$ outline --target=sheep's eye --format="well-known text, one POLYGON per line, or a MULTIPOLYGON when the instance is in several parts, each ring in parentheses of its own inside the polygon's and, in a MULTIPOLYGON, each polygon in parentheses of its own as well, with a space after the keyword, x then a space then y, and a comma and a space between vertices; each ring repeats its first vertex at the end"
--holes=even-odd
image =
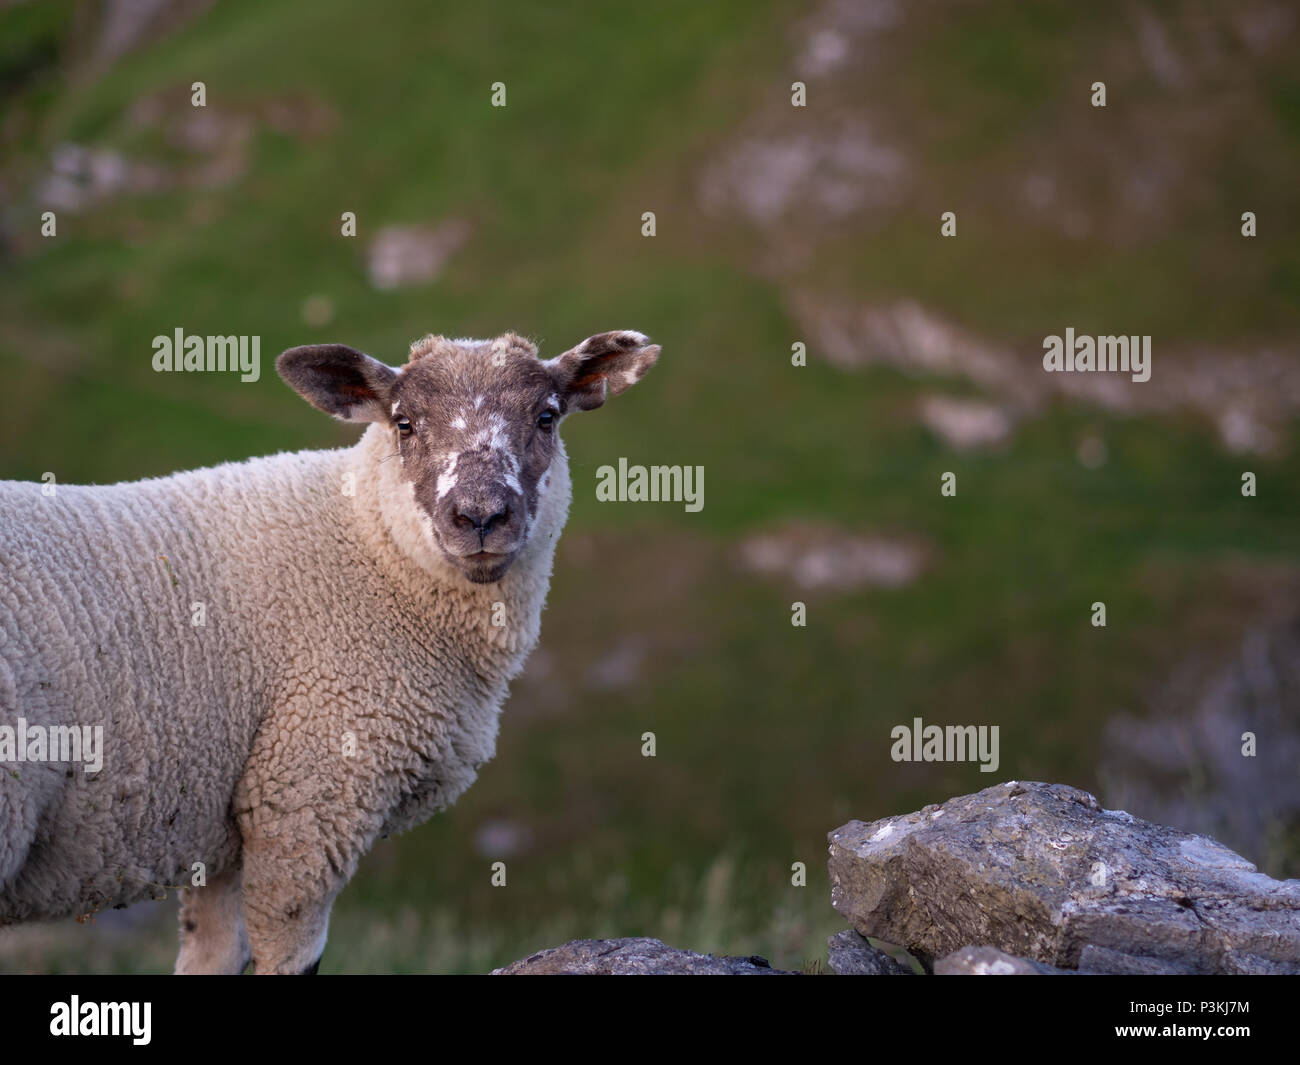
POLYGON ((409 436, 412 432, 412 426, 410 420, 405 417, 399 417, 396 424, 401 436, 409 436))
POLYGON ((556 418, 555 413, 550 410, 542 412, 538 420, 538 427, 543 430, 549 431, 554 426, 556 418))

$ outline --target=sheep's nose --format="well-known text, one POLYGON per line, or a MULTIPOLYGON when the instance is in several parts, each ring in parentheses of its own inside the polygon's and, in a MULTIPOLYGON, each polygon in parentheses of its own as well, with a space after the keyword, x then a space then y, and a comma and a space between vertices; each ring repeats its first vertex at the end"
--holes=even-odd
POLYGON ((486 536, 494 526, 507 522, 509 515, 509 505, 502 505, 498 507, 477 505, 466 503, 458 503, 453 506, 453 519, 460 527, 471 527, 479 532, 480 536, 486 536))

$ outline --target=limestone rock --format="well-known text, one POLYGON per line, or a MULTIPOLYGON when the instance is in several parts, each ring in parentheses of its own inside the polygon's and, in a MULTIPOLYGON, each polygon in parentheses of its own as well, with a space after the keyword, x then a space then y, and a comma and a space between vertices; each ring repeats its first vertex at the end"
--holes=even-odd
POLYGON ((859 933, 902 945, 928 965, 973 942, 1057 967, 1112 966, 1107 971, 1173 971, 1193 973, 1300 973, 1300 880, 1276 881, 1256 871, 1251 863, 1209 838, 1142 821, 1122 811, 1105 811, 1091 794, 1064 785, 1010 782, 913 813, 870 823, 850 822, 830 834, 831 902, 859 933))
POLYGON ((854 930, 849 929, 828 937, 829 968, 837 975, 912 975, 912 968, 887 953, 873 946, 854 930))

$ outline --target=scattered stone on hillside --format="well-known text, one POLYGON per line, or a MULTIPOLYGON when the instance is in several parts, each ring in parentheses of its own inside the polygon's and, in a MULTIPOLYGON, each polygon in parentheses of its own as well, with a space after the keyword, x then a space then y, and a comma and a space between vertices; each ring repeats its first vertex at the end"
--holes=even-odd
MULTIPOLYGON (((1008 338, 1002 342, 957 328, 912 301, 870 307, 834 288, 814 269, 819 245, 829 241, 868 240, 907 210, 935 201, 934 177, 921 164, 927 132, 887 104, 900 69, 915 72, 942 31, 899 0, 821 0, 792 22, 786 37, 786 82, 806 82, 808 107, 793 106, 783 93, 768 94, 698 165, 697 196, 704 213, 742 224, 758 241, 753 263, 781 285, 786 301, 823 355, 846 367, 885 362, 910 372, 952 374, 973 380, 1013 423, 1040 414, 1059 396, 1127 415, 1194 411, 1231 454, 1278 456, 1286 450, 1300 406, 1300 363, 1294 331, 1226 347, 1157 338, 1150 381, 1134 382, 1121 373, 1043 373, 1039 337, 1008 338)), ((1164 90, 1114 111, 1111 137, 1085 159, 1067 150, 1044 151, 1045 144, 1068 148, 1077 133, 1067 121, 1018 139, 1024 179, 1009 183, 977 165, 969 175, 976 186, 989 185, 986 208, 1072 242, 1133 250, 1179 232, 1218 196, 1213 177, 1235 149, 1242 114, 1266 109, 1270 77, 1287 68, 1298 18, 1292 4, 1247 4, 1212 25, 1190 11, 1157 13, 1144 6, 1098 45, 1126 70, 1141 72, 1164 90), (1233 106, 1222 106, 1217 84, 1230 77, 1243 44, 1254 60, 1260 77, 1242 85, 1233 106), (1197 113, 1195 135, 1176 115, 1197 113)), ((1095 452, 1085 450, 1079 459, 1088 467, 1095 452)))
POLYGON ((376 234, 369 247, 368 272, 372 287, 381 290, 388 290, 430 282, 437 277, 450 257, 463 246, 469 237, 470 227, 464 220, 450 219, 436 226, 413 225, 384 227, 376 234))
POLYGON ((990 946, 966 946, 937 961, 934 966, 934 975, 1075 975, 1074 971, 1011 955, 990 946))
POLYGON ((255 134, 265 126, 304 142, 328 132, 336 123, 336 115, 326 104, 305 96, 275 98, 235 109, 212 105, 193 107, 188 84, 181 91, 173 88, 140 96, 127 107, 126 122, 131 131, 158 130, 174 155, 166 161, 129 157, 117 149, 64 142, 53 149, 47 170, 36 179, 35 195, 40 205, 73 212, 89 209, 119 197, 155 194, 176 188, 205 190, 225 187, 241 179, 249 169, 255 134))
POLYGON ((1102 793, 1108 802, 1148 818, 1219 839, 1277 875, 1295 872, 1296 845, 1300 837, 1300 619, 1289 607, 1300 590, 1293 574, 1288 580, 1279 576, 1275 584, 1282 603, 1278 613, 1259 618, 1221 663, 1205 662, 1204 653, 1193 654, 1174 670, 1153 698, 1152 712, 1143 716, 1119 715, 1106 724, 1101 767, 1102 793), (1251 756, 1243 756, 1243 736, 1257 737, 1251 756))
POLYGON ((547 949, 493 971, 492 975, 796 975, 792 972, 774 969, 761 957, 721 957, 672 948, 657 939, 639 937, 601 940, 576 940, 555 948, 547 949))
POLYGON ((702 157, 697 186, 699 204, 708 215, 731 218, 756 230, 767 249, 758 258, 779 274, 806 260, 818 243, 839 232, 845 220, 851 216, 886 217, 898 208, 911 190, 912 167, 889 127, 895 123, 888 112, 866 120, 857 74, 872 67, 874 58, 889 51, 891 34, 903 21, 904 5, 895 0, 830 0, 807 11, 791 26, 787 84, 808 81, 809 108, 794 107, 786 94, 770 95, 736 127, 736 134, 702 157))
POLYGON ((105 69, 126 53, 135 49, 144 43, 175 31, 212 6, 215 0, 102 0, 95 34, 92 64, 95 68, 105 69))
POLYGON ((173 177, 165 167, 130 160, 114 149, 96 148, 65 142, 56 147, 51 156, 49 172, 38 180, 36 195, 42 206, 74 212, 79 211, 123 193, 154 193, 170 186, 173 177))
POLYGON ((922 398, 919 408, 922 423, 951 447, 959 451, 967 451, 994 446, 1006 441, 1012 431, 1012 422, 1006 411, 995 405, 982 401, 943 395, 931 395, 922 398))
POLYGON ((485 821, 474 832, 474 845, 476 850, 482 857, 494 860, 511 858, 528 852, 533 846, 533 833, 527 824, 502 818, 485 821))
POLYGON ((794 71, 801 77, 819 78, 834 74, 854 63, 862 64, 868 57, 868 51, 878 44, 874 39, 900 24, 903 17, 903 7, 900 0, 828 0, 811 13, 798 28, 796 39, 802 37, 802 45, 794 60, 794 71))
POLYGON ((884 951, 873 946, 852 928, 832 935, 828 940, 828 966, 837 975, 914 975, 911 967, 884 951))
POLYGON ((810 215, 829 223, 866 208, 892 206, 902 194, 907 168, 903 155, 860 120, 845 120, 833 129, 811 133, 798 127, 779 134, 754 135, 734 145, 705 171, 700 183, 700 200, 705 210, 714 215, 737 212, 756 225, 769 226, 788 214, 810 215))
POLYGON ((842 369, 851 370, 874 365, 890 366, 911 374, 960 377, 1028 414, 1040 409, 1048 386, 1040 364, 1017 359, 1011 349, 986 341, 911 300, 879 305, 850 306, 827 303, 821 293, 797 292, 792 304, 796 316, 813 339, 808 348, 842 369))
POLYGON ((1300 361, 1287 343, 1237 350, 1184 347, 1176 352, 1162 347, 1153 379, 1139 383, 1123 372, 1048 373, 1043 370, 1041 339, 1019 348, 985 339, 913 301, 866 305, 832 302, 820 292, 806 289, 793 292, 789 305, 810 340, 808 350, 846 371, 881 364, 918 376, 953 376, 973 383, 1013 421, 1043 413, 1052 398, 1060 396, 1126 415, 1192 410, 1213 424, 1224 447, 1235 453, 1277 454, 1283 448, 1288 422, 1300 412, 1300 361))
POLYGON ((904 540, 862 535, 828 526, 809 523, 790 523, 778 529, 751 536, 740 544, 740 562, 749 570, 765 575, 786 577, 805 590, 851 591, 861 587, 901 587, 914 581, 924 569, 926 551, 918 545, 904 540))
POLYGON ((903 946, 928 965, 973 942, 1064 968, 1079 968, 1084 949, 1091 946, 1200 973, 1300 973, 1300 880, 1276 881, 1256 871, 1255 866, 1213 840, 1103 809, 1091 794, 1063 785, 1010 782, 915 812, 866 824, 854 820, 831 833, 829 866, 833 905, 859 933, 903 946))

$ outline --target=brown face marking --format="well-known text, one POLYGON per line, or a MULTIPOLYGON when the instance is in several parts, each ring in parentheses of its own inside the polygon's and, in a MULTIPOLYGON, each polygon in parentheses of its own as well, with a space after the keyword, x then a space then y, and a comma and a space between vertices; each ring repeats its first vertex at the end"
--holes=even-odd
POLYGON ((315 407, 341 420, 384 424, 392 434, 394 451, 433 544, 471 581, 485 583, 500 580, 526 542, 548 484, 550 465, 559 448, 557 426, 568 411, 595 409, 639 380, 656 362, 660 349, 639 332, 623 330, 595 334, 552 360, 541 362, 533 343, 511 332, 492 340, 453 340, 430 334, 412 346, 409 362, 399 370, 341 344, 306 345, 285 350, 275 361, 280 376, 315 407))
POLYGON ((522 338, 508 334, 493 341, 450 341, 440 337, 426 338, 413 347, 412 360, 402 369, 389 394, 392 424, 406 418, 413 431, 395 434, 404 478, 412 484, 415 500, 428 517, 430 534, 441 551, 475 583, 499 580, 525 542, 545 485, 545 476, 557 448, 556 430, 565 407, 549 368, 538 360, 535 346, 522 338))

